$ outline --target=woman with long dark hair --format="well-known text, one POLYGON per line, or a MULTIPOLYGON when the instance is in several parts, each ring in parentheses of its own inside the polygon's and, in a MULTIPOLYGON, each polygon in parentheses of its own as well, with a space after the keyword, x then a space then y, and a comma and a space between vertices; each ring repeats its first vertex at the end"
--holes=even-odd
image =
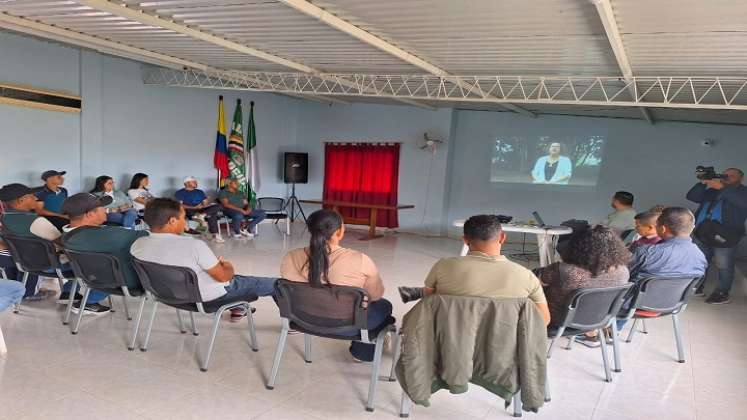
POLYGON ((147 174, 143 173, 136 173, 133 177, 129 186, 128 195, 133 202, 136 210, 143 211, 148 201, 154 198, 153 194, 148 190, 149 178, 147 174))
MULTIPOLYGON (((626 284, 629 280, 628 264, 631 259, 631 255, 617 233, 609 227, 598 225, 578 234, 573 237, 563 255, 564 261, 552 264, 540 270, 539 279, 543 284, 551 315, 552 323, 560 323, 566 298, 574 291, 581 288, 599 288, 620 286, 626 284)), ((576 338, 587 346, 594 347, 599 345, 595 338, 589 337, 576 338)))
MULTIPOLYGON (((345 230, 342 218, 338 213, 330 210, 322 209, 311 214, 307 220, 307 224, 311 237, 308 247, 291 251, 283 259, 281 265, 281 277, 293 281, 310 283, 314 287, 327 287, 331 285, 339 285, 359 287, 365 290, 369 296, 368 317, 368 328, 373 330, 390 321, 393 306, 387 299, 382 299, 384 287, 377 268, 369 257, 358 251, 341 247, 339 242, 344 238, 345 230)), ((350 352, 357 361, 372 361, 374 356, 374 345, 355 341, 351 343, 350 352)))
POLYGON ((89 193, 98 196, 108 195, 113 199, 112 203, 105 207, 107 214, 107 221, 118 224, 126 228, 133 228, 137 219, 137 212, 131 199, 126 195, 120 191, 114 189, 114 181, 111 176, 103 175, 96 178, 94 187, 89 193))

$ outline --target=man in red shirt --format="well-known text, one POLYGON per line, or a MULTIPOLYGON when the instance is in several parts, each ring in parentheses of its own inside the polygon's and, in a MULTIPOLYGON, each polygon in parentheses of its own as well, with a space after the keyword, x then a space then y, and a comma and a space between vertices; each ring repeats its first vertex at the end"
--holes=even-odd
POLYGON ((629 248, 632 252, 636 248, 643 245, 653 245, 661 241, 661 239, 657 233, 656 226, 657 220, 661 213, 661 212, 651 210, 640 213, 635 216, 635 229, 640 238, 629 245, 629 248))

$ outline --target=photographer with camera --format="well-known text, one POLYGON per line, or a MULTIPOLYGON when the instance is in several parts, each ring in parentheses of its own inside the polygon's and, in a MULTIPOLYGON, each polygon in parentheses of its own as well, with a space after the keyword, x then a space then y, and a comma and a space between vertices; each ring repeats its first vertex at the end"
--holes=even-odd
MULTIPOLYGON (((747 188, 742 183, 744 175, 742 170, 735 168, 728 168, 721 174, 716 174, 714 168, 698 166, 695 173, 700 182, 691 188, 686 197, 690 201, 700 203, 696 213, 696 228, 694 233, 695 241, 709 260, 714 262, 718 272, 718 286, 705 302, 712 304, 722 304, 729 303, 729 293, 734 279, 736 250, 740 240, 745 234, 745 221, 747 217, 747 188)), ((703 284, 696 293, 703 294, 703 284)))

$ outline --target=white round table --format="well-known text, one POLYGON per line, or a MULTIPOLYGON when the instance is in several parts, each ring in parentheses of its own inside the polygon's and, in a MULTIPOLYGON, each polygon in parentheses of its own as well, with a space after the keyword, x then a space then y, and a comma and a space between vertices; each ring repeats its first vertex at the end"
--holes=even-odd
MULTIPOLYGON (((538 251, 540 263, 542 267, 549 265, 557 260, 557 254, 554 248, 555 240, 558 236, 572 234, 572 228, 564 226, 539 226, 524 224, 509 223, 501 225, 503 231, 508 232, 515 232, 529 234, 533 234, 537 236, 538 251)), ((458 219, 453 222, 453 226, 462 228, 464 225, 465 219, 458 219)), ((464 243, 460 255, 465 256, 468 251, 468 246, 464 243)))

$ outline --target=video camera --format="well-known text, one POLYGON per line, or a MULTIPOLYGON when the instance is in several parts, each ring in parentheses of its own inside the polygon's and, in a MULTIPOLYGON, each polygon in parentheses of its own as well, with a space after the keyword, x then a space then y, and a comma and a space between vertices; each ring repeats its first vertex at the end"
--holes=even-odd
POLYGON ((699 180, 703 180, 724 179, 728 176, 721 174, 717 174, 713 166, 709 167, 701 166, 697 166, 695 172, 696 176, 699 180))

